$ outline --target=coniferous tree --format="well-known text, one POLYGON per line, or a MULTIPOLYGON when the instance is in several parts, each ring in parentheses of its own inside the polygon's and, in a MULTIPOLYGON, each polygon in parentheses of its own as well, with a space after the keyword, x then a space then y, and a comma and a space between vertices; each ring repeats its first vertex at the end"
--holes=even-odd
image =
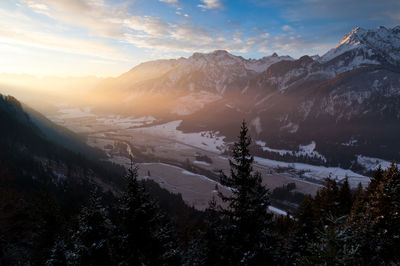
POLYGON ((68 264, 79 265, 110 265, 112 262, 112 248, 110 240, 112 236, 113 226, 110 221, 106 210, 101 201, 101 198, 95 190, 90 197, 88 206, 83 208, 78 218, 78 227, 71 237, 72 248, 66 251, 66 256, 68 264))
POLYGON ((221 184, 231 188, 231 193, 227 195, 219 192, 219 195, 226 205, 222 210, 222 214, 227 224, 224 230, 226 244, 221 253, 225 260, 224 263, 230 265, 235 265, 242 264, 253 265, 269 263, 273 263, 278 259, 275 253, 275 237, 272 232, 272 214, 267 210, 270 204, 268 191, 262 184, 262 179, 260 174, 256 172, 254 174, 252 166, 254 159, 249 150, 251 139, 248 135, 248 129, 245 122, 243 122, 241 128, 239 139, 233 146, 233 158, 229 161, 230 165, 230 175, 228 176, 221 172, 220 180, 221 184))
MULTIPOLYGON (((353 198, 353 202, 350 213, 350 218, 353 224, 354 222, 355 221, 362 222, 364 217, 365 217, 365 206, 364 206, 366 202, 365 193, 364 191, 361 183, 360 182, 354 194, 353 198)), ((353 225, 353 229, 354 227, 358 227, 361 225, 357 223, 358 224, 353 225)))
POLYGON ((341 185, 338 193, 339 201, 339 205, 338 214, 339 216, 350 215, 351 208, 353 204, 353 197, 348 180, 347 176, 344 181, 341 185))
POLYGON ((316 241, 309 242, 308 250, 309 254, 301 257, 300 262, 303 265, 355 265, 358 255, 358 245, 354 245, 351 240, 353 235, 349 226, 345 222, 347 217, 343 216, 339 218, 336 218, 331 215, 327 215, 324 225, 322 229, 317 229, 316 241))
POLYGON ((119 211, 121 217, 119 250, 118 259, 122 264, 131 265, 160 265, 177 264, 180 259, 179 252, 173 232, 172 228, 167 219, 154 201, 150 199, 142 182, 137 180, 137 165, 132 165, 126 177, 127 189, 123 195, 120 202, 119 211))
POLYGON ((397 253, 400 247, 400 173, 397 165, 393 164, 385 171, 379 167, 375 172, 366 190, 364 198, 364 205, 363 216, 358 211, 358 215, 353 214, 352 221, 353 230, 357 232, 357 238, 355 239, 361 246, 361 252, 364 263, 385 264, 400 264, 400 255, 397 253))
POLYGON ((315 215, 313 207, 314 201, 311 195, 307 195, 302 202, 299 207, 295 216, 296 220, 295 227, 295 231, 291 245, 291 252, 294 257, 296 257, 297 262, 301 258, 310 254, 307 249, 308 243, 309 243, 315 240, 315 215))
POLYGON ((50 251, 50 255, 48 259, 45 264, 45 265, 52 266, 61 266, 68 265, 67 256, 68 252, 69 254, 68 248, 65 242, 65 240, 60 238, 61 239, 56 239, 52 248, 50 251))
POLYGON ((204 230, 200 231, 199 235, 192 239, 189 248, 187 252, 185 261, 187 265, 220 265, 224 264, 224 258, 222 255, 221 251, 226 243, 224 240, 225 236, 223 232, 223 221, 220 214, 215 198, 213 197, 209 203, 209 207, 205 210, 204 225, 204 230))
POLYGON ((206 223, 206 231, 204 232, 203 239, 205 247, 205 254, 204 265, 220 265, 221 263, 219 254, 220 250, 224 243, 224 236, 222 230, 223 226, 223 222, 220 216, 215 198, 210 201, 207 211, 206 209, 205 225, 206 223))
POLYGON ((323 225, 324 219, 326 217, 328 217, 328 215, 332 215, 336 217, 339 215, 339 189, 335 180, 329 177, 325 179, 325 183, 324 187, 319 190, 316 195, 313 206, 315 212, 316 220, 317 221, 316 226, 323 225))

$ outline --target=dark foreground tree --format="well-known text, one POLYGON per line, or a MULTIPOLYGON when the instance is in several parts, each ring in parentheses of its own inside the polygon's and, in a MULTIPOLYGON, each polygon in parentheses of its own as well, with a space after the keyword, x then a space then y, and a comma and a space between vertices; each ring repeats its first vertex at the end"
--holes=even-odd
POLYGON ((124 265, 175 265, 179 264, 180 259, 178 246, 172 228, 167 218, 161 211, 158 206, 149 196, 145 189, 143 183, 137 180, 137 168, 134 164, 128 171, 126 178, 127 188, 121 199, 119 206, 119 214, 121 218, 119 229, 118 261, 124 265))
POLYGON ((226 245, 225 237, 226 237, 223 231, 223 220, 221 219, 219 210, 214 196, 209 203, 209 207, 205 210, 204 225, 204 230, 200 231, 197 236, 192 239, 189 247, 186 253, 185 260, 185 264, 190 265, 223 265, 225 260, 226 259, 222 256, 221 249, 226 245))
POLYGON ((262 179, 260 173, 253 171, 253 163, 254 159, 249 150, 251 139, 248 135, 248 129, 245 122, 243 122, 241 128, 239 139, 233 146, 233 155, 230 161, 230 175, 228 176, 221 172, 220 181, 221 185, 225 186, 230 188, 230 194, 219 192, 219 196, 222 200, 224 205, 220 211, 224 224, 222 230, 224 245, 219 248, 219 256, 223 257, 222 264, 229 265, 259 265, 272 264, 278 260, 275 250, 276 242, 275 236, 272 232, 272 221, 273 215, 267 210, 270 204, 268 191, 262 184, 262 179))
POLYGON ((400 257, 399 253, 400 247, 400 172, 397 166, 393 163, 387 170, 377 169, 374 174, 364 194, 360 194, 353 208, 351 224, 356 237, 352 240, 360 245, 361 256, 361 263, 366 264, 396 265, 400 264, 400 257))
POLYGON ((88 206, 83 207, 78 217, 78 221, 77 228, 70 228, 71 236, 66 238, 65 240, 58 239, 55 243, 51 257, 46 264, 50 265, 61 265, 65 263, 69 265, 112 265, 112 247, 110 239, 112 238, 113 226, 108 217, 108 212, 101 202, 102 200, 97 192, 92 192, 88 206))
POLYGON ((308 253, 300 258, 300 265, 325 265, 329 266, 340 265, 355 265, 355 262, 358 255, 358 245, 352 243, 351 239, 353 236, 351 229, 346 223, 346 215, 338 218, 328 215, 325 219, 323 228, 321 230, 317 230, 316 241, 308 242, 308 253))

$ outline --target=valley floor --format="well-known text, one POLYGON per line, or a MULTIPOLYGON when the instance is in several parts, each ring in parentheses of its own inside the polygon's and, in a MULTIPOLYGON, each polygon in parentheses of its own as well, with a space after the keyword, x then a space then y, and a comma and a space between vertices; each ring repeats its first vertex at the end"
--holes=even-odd
MULTIPOLYGON (((108 160, 129 167, 131 155, 139 162, 139 177, 152 179, 171 192, 181 194, 184 201, 198 209, 203 210, 208 206, 209 200, 216 195, 215 189, 218 184, 218 174, 220 170, 227 172, 229 168, 228 156, 222 154, 229 144, 224 142, 224 137, 215 132, 183 133, 176 129, 181 121, 174 121, 166 123, 159 123, 152 117, 131 118, 131 117, 123 118, 119 116, 104 116, 92 114, 89 109, 83 111, 75 108, 63 110, 57 114, 49 116, 51 120, 74 131, 88 136, 88 144, 101 149, 107 153, 108 160), (208 160, 198 159, 204 157, 208 160)), ((338 168, 331 168, 301 164, 294 164, 275 161, 256 157, 254 168, 262 174, 264 184, 271 190, 289 183, 295 183, 297 192, 314 195, 321 185, 324 179, 330 174, 340 180, 348 176, 353 187, 362 182, 365 186, 370 179, 351 171, 338 168)), ((229 190, 219 185, 219 189, 226 191, 229 190)))

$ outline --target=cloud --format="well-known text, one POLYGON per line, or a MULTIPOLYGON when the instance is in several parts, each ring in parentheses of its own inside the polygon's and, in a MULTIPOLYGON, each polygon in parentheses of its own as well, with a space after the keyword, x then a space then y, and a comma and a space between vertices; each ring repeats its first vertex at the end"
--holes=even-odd
POLYGON ((258 51, 266 53, 276 52, 280 54, 290 54, 296 56, 301 56, 305 54, 313 55, 316 54, 322 54, 332 47, 332 43, 320 41, 310 38, 305 38, 300 35, 284 34, 280 34, 270 39, 260 39, 256 40, 257 46, 258 51))
POLYGON ((182 13, 178 11, 174 12, 177 13, 175 14, 181 17, 186 18, 186 19, 190 17, 187 13, 182 14, 182 13))
MULTIPOLYGON (((161 18, 152 16, 135 15, 130 12, 126 1, 121 4, 109 4, 102 0, 20 0, 24 5, 33 11, 54 20, 53 28, 57 26, 64 27, 68 30, 78 28, 81 34, 83 32, 92 45, 99 45, 98 49, 108 56, 116 52, 117 48, 108 50, 106 43, 111 43, 108 48, 113 48, 115 43, 124 46, 129 44, 139 48, 146 48, 152 52, 179 53, 206 52, 217 49, 224 49, 233 52, 246 53, 250 51, 257 52, 270 52, 275 51, 285 53, 298 54, 302 52, 320 52, 328 46, 329 42, 325 38, 318 39, 310 35, 294 35, 293 26, 285 25, 280 28, 285 33, 279 33, 261 28, 256 31, 243 30, 242 25, 235 23, 233 27, 222 26, 218 27, 204 27, 196 26, 188 19, 169 22, 161 18), (243 31, 235 31, 239 27, 243 31)), ((41 40, 30 35, 24 37, 25 42, 29 41, 50 49, 52 44, 59 45, 64 51, 77 52, 75 44, 64 45, 59 37, 65 35, 58 32, 53 36, 57 41, 45 43, 41 40)), ((199 6, 203 9, 223 8, 221 0, 202 0, 199 6)), ((176 15, 189 19, 189 14, 184 13, 182 9, 177 9, 176 15)), ((50 40, 53 29, 47 29, 45 39, 50 40)), ((290 22, 296 29, 301 30, 301 25, 295 22, 290 22)), ((178 3, 178 0, 162 0, 170 4, 178 3)), ((88 43, 85 53, 92 54, 88 43)), ((321 0, 300 0, 308 3, 321 0)), ((33 32, 41 32, 40 27, 33 32)), ((79 43, 79 40, 74 40, 74 43, 79 43)))
POLYGON ((223 7, 221 1, 219 0, 199 0, 203 3, 201 4, 200 4, 197 6, 203 9, 218 9, 223 7))
POLYGON ((35 12, 39 14, 44 14, 42 15, 50 16, 49 9, 47 5, 39 3, 37 3, 34 1, 26 1, 26 3, 30 9, 31 8, 35 12))
POLYGON ((270 37, 270 34, 268 33, 265 33, 261 34, 262 35, 259 37, 264 38, 266 39, 270 37))
POLYGON ((68 24, 87 28, 97 35, 103 37, 123 37, 123 32, 118 22, 119 15, 123 12, 123 5, 117 5, 112 7, 108 6, 101 0, 93 0, 89 1, 79 0, 20 0, 21 3, 24 3, 35 12, 41 14, 48 16, 57 22, 63 22, 68 24), (42 12, 37 6, 46 6, 46 13, 42 12))
POLYGON ((19 27, 18 30, 15 30, 2 20, 0 23, 0 42, 9 44, 35 48, 38 48, 66 53, 89 56, 114 61, 126 61, 126 57, 120 54, 113 48, 98 42, 94 42, 81 39, 68 37, 36 31, 28 27, 19 27))
POLYGON ((282 30, 287 31, 293 31, 294 30, 293 27, 292 27, 288 25, 284 25, 283 27, 282 25, 282 30))
POLYGON ((169 35, 165 36, 161 35, 161 36, 133 34, 127 34, 127 41, 132 44, 138 47, 145 48, 162 50, 167 52, 178 51, 189 53, 196 51, 199 52, 206 52, 218 49, 222 49, 239 52, 243 52, 248 51, 249 48, 244 41, 237 37, 230 39, 220 36, 201 28, 188 24, 183 24, 179 25, 174 25, 170 27, 169 35))
MULTIPOLYGON (((127 10, 126 6, 108 5, 103 0, 93 0, 89 1, 79 0, 20 0, 35 12, 40 13, 36 5, 45 5, 49 14, 40 14, 48 16, 57 22, 77 26, 88 31, 90 36, 99 37, 104 37, 118 41, 122 43, 129 43, 140 48, 156 49, 165 51, 176 52, 187 52, 189 53, 197 51, 204 52, 217 49, 224 49, 232 51, 243 52, 248 51, 250 47, 249 43, 246 39, 236 35, 229 37, 229 33, 219 29, 212 28, 208 29, 190 24, 186 20, 182 22, 169 23, 160 18, 149 16, 139 16, 130 14, 127 10)), ((203 2, 207 8, 214 8, 221 7, 221 2, 208 0, 203 2)), ((177 11, 176 14, 186 18, 190 18, 188 14, 177 11)))

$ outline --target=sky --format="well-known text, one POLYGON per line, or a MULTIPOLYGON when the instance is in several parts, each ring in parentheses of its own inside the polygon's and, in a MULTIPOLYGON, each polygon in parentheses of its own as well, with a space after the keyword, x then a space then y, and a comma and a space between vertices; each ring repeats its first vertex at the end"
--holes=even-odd
POLYGON ((373 28, 382 25, 389 28, 400 24, 400 0, 192 0, 0 0, 0 73, 23 73, 41 76, 49 75, 66 76, 85 76, 92 75, 103 77, 120 75, 141 62, 158 59, 187 57, 196 52, 209 52, 220 49, 248 58, 260 58, 276 52, 280 55, 288 55, 297 58, 303 55, 323 54, 338 43, 344 35, 356 27, 373 28))

